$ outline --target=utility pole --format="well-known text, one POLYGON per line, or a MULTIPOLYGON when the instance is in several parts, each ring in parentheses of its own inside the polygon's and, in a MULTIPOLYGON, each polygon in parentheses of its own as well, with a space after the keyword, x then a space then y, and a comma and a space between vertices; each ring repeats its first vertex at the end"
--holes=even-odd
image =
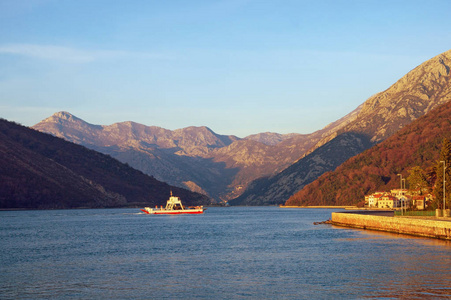
MULTIPOLYGON (((402 174, 397 174, 397 176, 400 176, 400 181, 401 193, 402 191, 402 179, 403 181, 402 176, 402 174)), ((403 216, 403 205, 402 201, 403 202, 401 198, 401 213, 403 216)))
POLYGON ((446 163, 445 161, 441 161, 439 162, 443 163, 443 214, 445 209, 446 209, 445 204, 445 194, 446 190, 445 185, 446 182, 445 177, 446 163))
MULTIPOLYGON (((402 192, 403 194, 404 192, 404 191, 406 188, 406 180, 404 177, 402 180, 403 185, 402 192)), ((407 207, 406 202, 404 202, 406 199, 404 193, 403 195, 404 197, 402 198, 404 203, 404 209, 407 214, 407 207)))

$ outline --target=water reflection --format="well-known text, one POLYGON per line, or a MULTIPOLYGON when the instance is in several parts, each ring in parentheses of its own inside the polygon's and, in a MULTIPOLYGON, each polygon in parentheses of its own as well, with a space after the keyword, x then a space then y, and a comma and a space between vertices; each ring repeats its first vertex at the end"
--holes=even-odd
POLYGON ((345 229, 338 227, 344 230, 354 231, 352 236, 336 240, 340 242, 353 243, 357 246, 362 243, 366 245, 362 247, 371 249, 360 262, 354 261, 357 271, 361 273, 354 285, 372 287, 371 291, 364 295, 365 298, 421 299, 442 298, 451 298, 451 241, 431 239, 377 231, 354 229, 345 229), (370 270, 367 266, 371 266, 370 270))
POLYGON ((345 227, 333 226, 333 228, 341 230, 350 230, 359 232, 359 236, 355 236, 347 239, 349 240, 362 239, 372 240, 379 239, 383 239, 387 242, 396 242, 397 239, 411 240, 413 242, 424 245, 429 245, 444 246, 451 247, 451 241, 449 240, 435 239, 424 237, 413 236, 388 232, 364 229, 346 229, 345 227))

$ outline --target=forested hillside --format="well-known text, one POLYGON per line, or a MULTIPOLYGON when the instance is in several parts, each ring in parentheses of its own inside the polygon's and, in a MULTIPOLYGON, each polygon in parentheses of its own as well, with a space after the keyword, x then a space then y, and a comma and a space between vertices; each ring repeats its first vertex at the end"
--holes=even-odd
POLYGON ((380 190, 386 190, 399 187, 400 182, 397 173, 407 177, 409 169, 418 166, 425 170, 435 165, 440 153, 440 149, 444 138, 451 139, 451 102, 448 102, 413 122, 385 141, 350 159, 333 171, 324 174, 316 180, 288 199, 285 205, 354 205, 365 200, 363 195, 380 190))
POLYGON ((4 120, 0 118, 0 208, 38 208, 42 209, 55 208, 68 208, 87 207, 91 208, 112 207, 118 207, 165 204, 171 190, 188 204, 209 204, 209 199, 205 196, 163 183, 108 156, 50 135, 4 120))

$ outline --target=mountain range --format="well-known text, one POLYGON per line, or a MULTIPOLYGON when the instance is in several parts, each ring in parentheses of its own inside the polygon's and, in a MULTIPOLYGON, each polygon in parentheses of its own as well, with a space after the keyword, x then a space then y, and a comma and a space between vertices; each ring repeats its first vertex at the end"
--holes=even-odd
POLYGON ((411 71, 386 90, 371 97, 349 114, 320 130, 310 134, 295 134, 283 135, 275 133, 261 133, 241 139, 234 136, 219 135, 206 127, 190 127, 172 131, 158 127, 126 122, 109 125, 92 125, 66 112, 59 112, 37 124, 33 128, 110 155, 131 166, 164 182, 203 193, 218 200, 225 200, 234 205, 263 205, 284 203, 288 198, 326 172, 333 170, 348 159, 383 141, 419 117, 424 115, 436 107, 451 100, 450 72, 451 60, 451 51, 447 51, 425 62, 411 71))
POLYGON ((215 199, 226 200, 232 199, 244 191, 249 182, 266 175, 277 173, 290 165, 298 159, 317 142, 344 124, 355 115, 355 111, 337 122, 333 123, 321 130, 309 135, 293 134, 262 133, 241 139, 235 136, 226 136, 217 134, 207 127, 189 127, 173 131, 155 126, 147 126, 132 122, 123 122, 110 125, 93 125, 67 112, 58 112, 37 124, 33 128, 109 155, 141 171, 169 184, 187 188, 193 191, 203 193, 215 199))
POLYGON ((306 156, 296 162, 288 168, 275 175, 260 179, 249 186, 245 193, 229 202, 232 205, 246 205, 279 204, 283 203, 291 196, 326 172, 333 170, 346 160, 386 139, 419 117, 425 115, 433 109, 451 100, 451 84, 450 79, 451 49, 423 63, 411 71, 386 90, 371 97, 362 104, 361 108, 351 121, 322 139, 313 147, 306 156))
POLYGON ((182 198, 186 205, 210 204, 210 199, 206 196, 166 184, 108 156, 87 148, 0 118, 0 209, 15 209, 19 208, 34 209, 91 208, 118 207, 128 207, 164 205, 169 197, 171 189, 178 196, 182 198))

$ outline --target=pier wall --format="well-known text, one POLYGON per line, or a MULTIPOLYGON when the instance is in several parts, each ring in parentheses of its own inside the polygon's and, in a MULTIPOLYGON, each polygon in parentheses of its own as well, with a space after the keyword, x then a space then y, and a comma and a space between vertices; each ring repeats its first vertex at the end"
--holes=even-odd
POLYGON ((374 215, 362 213, 350 213, 336 212, 332 214, 331 222, 333 225, 383 231, 384 231, 402 234, 435 238, 440 239, 451 240, 451 222, 443 220, 418 219, 412 218, 403 218, 386 216, 374 215))

